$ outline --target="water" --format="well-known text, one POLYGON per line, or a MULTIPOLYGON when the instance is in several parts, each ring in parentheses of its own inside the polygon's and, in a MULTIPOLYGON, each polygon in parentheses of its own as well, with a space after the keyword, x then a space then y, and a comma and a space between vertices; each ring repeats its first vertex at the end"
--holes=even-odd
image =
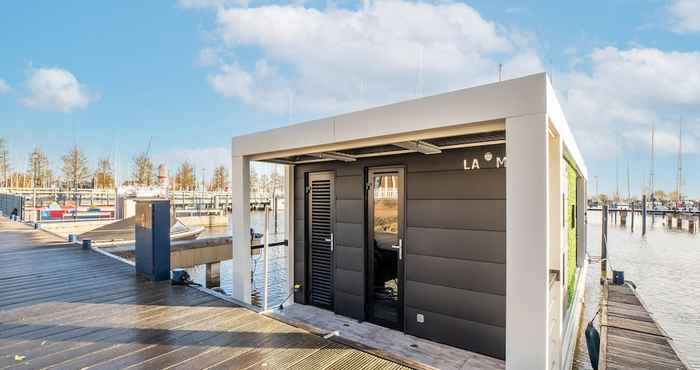
MULTIPOLYGON (((609 265, 616 270, 624 270, 626 279, 634 282, 638 288, 638 293, 657 321, 674 340, 675 346, 680 354, 693 369, 700 370, 700 234, 668 229, 665 220, 658 216, 653 220, 649 216, 646 238, 641 237, 641 214, 635 217, 635 233, 630 232, 630 219, 626 228, 614 223, 611 214, 608 229, 608 249, 609 265)), ((600 256, 601 234, 601 213, 592 210, 589 214, 588 236, 589 254, 600 256)), ((596 289, 597 279, 588 279, 587 288, 596 289)), ((591 265, 591 269, 599 269, 600 265, 591 265)))
MULTIPOLYGON (((288 247, 284 246, 269 247, 268 273, 269 279, 268 287, 269 291, 268 299, 269 307, 277 306, 286 300, 289 294, 287 265, 288 247)), ((253 278, 251 286, 253 304, 262 306, 264 286, 264 255, 262 250, 258 250, 259 254, 252 252, 251 261, 251 270, 253 278)), ((232 260, 225 260, 220 263, 220 281, 221 289, 229 295, 232 290, 232 260)), ((283 211, 279 211, 278 218, 277 233, 274 232, 274 217, 270 214, 270 223, 271 242, 284 240, 284 232, 286 223, 283 211)), ((264 233, 265 213, 261 211, 252 211, 251 216, 251 227, 258 233, 264 233)), ((206 237, 225 236, 231 234, 230 226, 218 226, 207 228, 199 237, 206 237)))

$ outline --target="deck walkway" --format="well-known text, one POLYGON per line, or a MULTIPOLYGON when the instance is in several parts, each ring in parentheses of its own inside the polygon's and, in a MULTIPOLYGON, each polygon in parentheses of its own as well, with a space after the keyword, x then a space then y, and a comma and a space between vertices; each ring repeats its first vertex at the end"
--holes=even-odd
POLYGON ((43 232, 0 218, 0 310, 0 368, 101 369, 126 368, 159 369, 167 368, 188 369, 213 368, 262 369, 403 369, 403 366, 342 344, 321 338, 306 331, 224 301, 193 288, 171 286, 168 282, 150 282, 136 275, 132 267, 101 254, 65 244, 43 232))
POLYGON ((639 299, 634 290, 628 286, 611 286, 606 285, 603 289, 601 305, 601 352, 600 369, 605 370, 642 369, 667 370, 687 370, 688 368, 680 359, 672 344, 672 340, 667 335, 657 324, 639 299))

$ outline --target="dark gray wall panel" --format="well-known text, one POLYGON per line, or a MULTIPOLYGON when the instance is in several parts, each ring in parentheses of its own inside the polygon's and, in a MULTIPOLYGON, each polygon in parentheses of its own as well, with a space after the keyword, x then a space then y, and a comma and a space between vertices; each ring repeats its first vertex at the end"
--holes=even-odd
MULTIPOLYGON (((410 154, 385 157, 363 158, 351 163, 331 162, 295 166, 297 205, 304 203, 303 181, 305 173, 319 171, 334 171, 336 175, 336 222, 334 230, 335 243, 335 313, 364 320, 365 211, 364 174, 367 167, 402 165, 406 167, 406 256, 404 260, 406 271, 405 301, 406 305, 406 332, 411 334, 503 359, 505 347, 505 168, 496 168, 496 158, 505 156, 505 144, 449 150, 437 155, 410 154), (481 170, 464 170, 464 159, 470 166, 474 158, 478 158, 481 170), (415 315, 418 311, 425 316, 426 324, 417 324, 415 315), (485 159, 486 152, 491 152, 491 162, 485 159)), ((304 238, 304 214, 299 206, 295 208, 296 229, 296 239, 304 238)), ((304 277, 304 261, 295 259, 295 275, 304 277)))
MULTIPOLYGON (((338 268, 355 271, 360 273, 363 271, 364 257, 364 251, 362 248, 348 247, 341 245, 336 244, 334 252, 335 256, 336 268, 338 268)), ((362 279, 365 277, 361 276, 359 277, 362 279)))
POLYGON ((505 169, 485 169, 478 171, 466 171, 462 170, 412 173, 407 177, 406 193, 407 199, 505 199, 505 169))
POLYGON ((364 217, 364 200, 352 200, 338 199, 336 202, 336 222, 347 223, 362 224, 364 217))
POLYGON ((294 254, 295 262, 305 262, 305 251, 304 253, 305 247, 305 242, 306 241, 303 240, 299 241, 295 241, 295 247, 294 254))
POLYGON ((304 218, 300 219, 296 219, 295 222, 295 243, 301 242, 303 243, 305 239, 304 235, 305 231, 305 222, 304 218))
POLYGON ((506 289, 506 264, 501 264, 426 256, 412 255, 408 254, 405 260, 406 279, 419 282, 487 293, 505 295, 506 289))
POLYGON ((334 237, 337 244, 342 245, 347 247, 351 247, 362 248, 364 244, 363 225, 359 223, 341 223, 337 222, 335 226, 335 233, 334 237))
POLYGON ((295 199, 299 199, 303 201, 303 200, 305 196, 305 179, 302 173, 302 176, 295 179, 294 186, 294 191, 295 199))
POLYGON ((360 272, 347 270, 340 268, 336 268, 335 285, 335 291, 337 295, 339 292, 356 295, 362 297, 364 293, 363 283, 363 274, 360 272))
POLYGON ((305 203, 304 199, 300 199, 302 200, 295 200, 294 207, 294 218, 296 221, 300 221, 304 222, 305 203))
POLYGON ((362 200, 364 196, 363 176, 337 176, 336 179, 336 198, 341 199, 352 200, 350 199, 358 200, 362 200))
POLYGON ((339 166, 336 163, 336 172, 337 176, 363 176, 364 172, 364 164, 360 161, 349 163, 344 163, 339 166))
POLYGON ((456 229, 441 229, 408 227, 405 246, 406 253, 420 255, 499 263, 506 263, 506 236, 504 231, 480 231, 456 229))
POLYGON ((406 307, 406 333, 429 339, 434 341, 464 348, 476 352, 501 359, 505 359, 505 328, 465 320, 441 314, 418 310, 411 307, 406 307), (417 323, 416 318, 417 313, 424 314, 425 323, 417 323))
POLYGON ((294 266, 294 282, 301 284, 302 288, 294 292, 294 302, 305 304, 306 302, 305 291, 306 287, 305 268, 306 263, 303 261, 299 262, 295 261, 294 266))
MULTIPOLYGON (((505 327, 505 296, 490 294, 421 283, 407 280, 406 287, 406 305, 421 310, 425 310, 467 320, 496 326, 505 327)), ((413 321, 416 317, 408 317, 413 321)))
POLYGON ((335 312, 338 314, 353 318, 360 320, 364 320, 364 298, 360 296, 349 294, 337 291, 335 298, 335 312))
POLYGON ((408 200, 407 205, 407 226, 412 227, 438 228, 499 231, 505 231, 505 200, 408 200))
MULTIPOLYGON (((470 170, 470 172, 478 172, 484 169, 491 168, 496 168, 497 157, 503 158, 505 155, 505 145, 501 144, 500 145, 465 148, 445 151, 441 154, 437 155, 410 155, 410 160, 408 162, 407 172, 412 173, 426 171, 439 171, 464 170, 464 160, 466 159, 470 167, 473 159, 479 159, 480 170, 470 170), (487 152, 492 153, 492 160, 487 162, 484 158, 487 152)), ((501 166, 501 170, 505 173, 505 168, 501 166)))

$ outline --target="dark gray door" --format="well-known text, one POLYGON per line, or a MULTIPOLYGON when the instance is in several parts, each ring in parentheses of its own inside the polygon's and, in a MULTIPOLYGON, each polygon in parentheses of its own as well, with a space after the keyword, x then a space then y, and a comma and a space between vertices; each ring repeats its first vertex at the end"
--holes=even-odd
POLYGON ((372 168, 368 172, 369 189, 368 194, 368 259, 369 263, 367 279, 368 283, 367 312, 370 321, 385 326, 400 330, 404 329, 403 295, 404 275, 404 218, 404 168, 372 168))
POLYGON ((309 173, 308 219, 309 243, 309 297, 311 304, 322 308, 333 309, 334 301, 334 288, 333 275, 334 265, 333 261, 335 210, 334 174, 331 172, 309 173))

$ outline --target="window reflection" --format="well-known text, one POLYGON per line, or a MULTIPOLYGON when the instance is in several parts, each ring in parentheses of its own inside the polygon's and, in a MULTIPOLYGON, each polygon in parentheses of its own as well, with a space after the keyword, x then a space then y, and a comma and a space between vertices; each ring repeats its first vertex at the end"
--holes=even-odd
POLYGON ((398 234, 398 175, 384 175, 375 177, 374 192, 374 229, 375 233, 381 233, 398 234))

